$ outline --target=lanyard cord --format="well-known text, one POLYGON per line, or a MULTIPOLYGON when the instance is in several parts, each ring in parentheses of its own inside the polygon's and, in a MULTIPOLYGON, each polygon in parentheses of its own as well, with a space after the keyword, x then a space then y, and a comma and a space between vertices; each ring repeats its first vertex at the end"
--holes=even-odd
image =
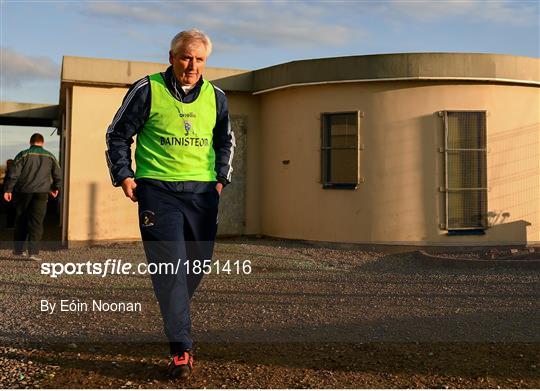
POLYGON ((173 87, 175 91, 176 96, 178 100, 183 103, 182 95, 180 93, 177 87, 177 81, 173 73, 172 77, 172 81, 173 87))
POLYGON ((172 76, 172 83, 176 97, 181 103, 180 108, 180 110, 176 104, 175 107, 177 110, 181 118, 185 121, 184 119, 183 104, 182 105, 183 101, 182 96, 179 92, 177 86, 177 81, 174 75, 173 73, 172 76))

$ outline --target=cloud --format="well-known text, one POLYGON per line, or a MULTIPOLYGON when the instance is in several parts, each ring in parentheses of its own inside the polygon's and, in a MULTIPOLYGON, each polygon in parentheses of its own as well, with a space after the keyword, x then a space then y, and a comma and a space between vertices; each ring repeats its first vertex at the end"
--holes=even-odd
POLYGON ((523 1, 516 1, 462 0, 457 1, 453 0, 440 1, 436 2, 430 1, 409 1, 391 0, 376 7, 378 11, 396 18, 405 17, 421 22, 436 22, 457 17, 463 18, 464 21, 485 21, 504 24, 521 25, 525 24, 529 25, 534 24, 538 24, 538 16, 539 8, 538 3, 523 1))
POLYGON ((511 6, 509 2, 503 3, 485 3, 485 7, 477 11, 482 12, 484 18, 487 20, 498 23, 507 23, 515 25, 524 24, 530 25, 534 24, 538 25, 540 8, 538 3, 518 4, 511 6))
POLYGON ((327 6, 297 2, 290 3, 252 1, 248 2, 235 2, 219 3, 215 2, 183 3, 153 3, 146 5, 140 2, 136 7, 125 3, 93 3, 86 6, 83 13, 136 23, 165 23, 173 27, 192 25, 197 26, 208 33, 217 44, 216 48, 222 45, 232 50, 246 45, 258 47, 270 46, 295 48, 302 47, 314 47, 318 45, 344 45, 353 38, 357 38, 365 34, 361 29, 344 26, 338 18, 328 17, 327 6))
MULTIPOLYGON (((321 49, 326 52, 336 52, 351 45, 361 47, 377 41, 376 30, 395 27, 401 32, 404 26, 416 25, 420 30, 425 24, 442 23, 455 23, 457 27, 467 23, 482 26, 492 25, 508 27, 538 25, 539 3, 520 1, 491 1, 485 0, 433 1, 413 0, 353 1, 347 0, 331 2, 281 1, 264 1, 260 0, 242 1, 231 0, 226 2, 208 1, 132 3, 118 1, 85 3, 83 13, 115 25, 121 22, 124 30, 142 30, 142 26, 151 28, 158 23, 161 29, 151 36, 153 43, 166 47, 169 36, 163 41, 163 30, 172 36, 177 31, 195 26, 207 32, 213 40, 215 52, 236 55, 252 48, 262 48, 298 51, 305 49, 321 49)), ((143 36, 136 36, 137 42, 148 43, 143 36)))
POLYGON ((227 21, 221 20, 211 25, 207 23, 209 30, 215 31, 226 32, 220 35, 220 40, 230 44, 237 43, 249 44, 255 46, 262 46, 303 47, 310 47, 318 45, 341 45, 346 44, 350 35, 349 28, 337 25, 323 25, 307 19, 299 19, 292 15, 284 15, 272 17, 272 23, 262 20, 258 17, 254 17, 250 19, 238 20, 233 23, 227 21))
POLYGON ((178 19, 176 16, 163 12, 160 8, 159 4, 152 3, 151 5, 147 6, 143 4, 135 5, 130 5, 114 2, 109 2, 105 3, 101 2, 95 2, 86 5, 83 9, 83 13, 90 15, 104 16, 118 20, 118 19, 126 21, 137 21, 149 23, 154 23, 173 22, 178 19))
POLYGON ((60 66, 48 58, 42 57, 28 56, 9 48, 0 47, 0 79, 3 87, 19 87, 24 81, 37 80, 44 80, 59 79, 60 75, 60 66))

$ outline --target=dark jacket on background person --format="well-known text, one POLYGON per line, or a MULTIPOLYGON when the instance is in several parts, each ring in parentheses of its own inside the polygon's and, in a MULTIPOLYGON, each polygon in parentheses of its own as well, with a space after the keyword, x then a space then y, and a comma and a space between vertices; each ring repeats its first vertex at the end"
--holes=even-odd
POLYGON ((40 146, 33 145, 27 149, 20 152, 15 158, 12 166, 9 171, 7 181, 4 182, 4 192, 9 193, 15 192, 22 193, 47 193, 53 190, 60 190, 61 186, 62 175, 60 167, 54 155, 40 146))
MULTIPOLYGON (((106 139, 108 149, 106 155, 112 182, 114 186, 120 186, 124 178, 135 177, 131 164, 131 146, 133 139, 143 128, 150 115, 151 103, 151 91, 149 78, 145 77, 133 84, 126 95, 123 102, 107 132, 106 139)), ((214 86, 216 102, 216 122, 213 132, 213 145, 215 153, 215 169, 217 180, 225 186, 231 182, 232 165, 235 143, 234 135, 231 128, 226 97, 223 91, 214 86)), ((168 89, 172 96, 184 103, 190 103, 196 100, 199 95, 203 81, 202 76, 191 91, 185 93, 176 79, 171 66, 162 74, 168 89)), ((191 188, 200 188, 205 183, 195 183, 190 181, 165 183, 161 181, 160 186, 171 186, 175 187, 179 184, 187 185, 191 188)), ((214 184, 208 182, 206 191, 214 188, 214 184)), ((148 181, 159 182, 151 179, 145 179, 148 181)))

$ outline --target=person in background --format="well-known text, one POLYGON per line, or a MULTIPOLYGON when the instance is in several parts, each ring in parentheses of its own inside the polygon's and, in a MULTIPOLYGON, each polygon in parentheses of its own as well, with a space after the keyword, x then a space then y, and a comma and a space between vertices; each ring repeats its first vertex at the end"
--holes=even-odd
POLYGON ((44 138, 40 133, 34 133, 30 139, 30 148, 23 150, 16 155, 13 164, 8 173, 8 179, 4 181, 4 200, 8 202, 14 201, 15 209, 14 248, 13 252, 14 256, 25 256, 24 249, 26 240, 28 239, 28 254, 30 259, 39 261, 40 242, 43 231, 43 223, 47 209, 48 196, 57 197, 61 186, 62 175, 60 167, 56 159, 52 153, 43 148, 44 138))

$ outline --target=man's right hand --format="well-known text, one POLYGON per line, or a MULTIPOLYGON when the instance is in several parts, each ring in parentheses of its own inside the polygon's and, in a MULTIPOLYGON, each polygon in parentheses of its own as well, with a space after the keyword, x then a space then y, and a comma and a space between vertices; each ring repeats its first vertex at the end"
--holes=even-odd
POLYGON ((126 197, 130 198, 133 202, 137 202, 136 192, 135 190, 137 186, 136 182, 135 182, 134 178, 126 178, 122 181, 121 186, 126 196, 126 197))
POLYGON ((6 202, 10 202, 12 199, 12 194, 11 192, 9 192, 4 193, 4 199, 6 202))

